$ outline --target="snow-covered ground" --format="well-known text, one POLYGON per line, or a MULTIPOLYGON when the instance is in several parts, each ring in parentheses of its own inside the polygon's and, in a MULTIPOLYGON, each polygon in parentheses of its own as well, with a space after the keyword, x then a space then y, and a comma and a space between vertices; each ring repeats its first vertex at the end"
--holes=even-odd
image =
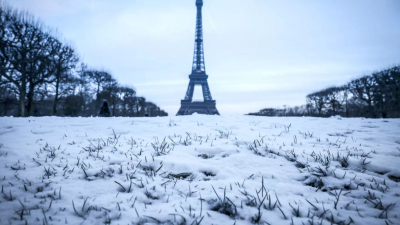
POLYGON ((0 118, 0 224, 239 224, 400 224, 400 119, 289 118, 238 116, 209 116, 195 115, 184 117, 158 118, 0 118))

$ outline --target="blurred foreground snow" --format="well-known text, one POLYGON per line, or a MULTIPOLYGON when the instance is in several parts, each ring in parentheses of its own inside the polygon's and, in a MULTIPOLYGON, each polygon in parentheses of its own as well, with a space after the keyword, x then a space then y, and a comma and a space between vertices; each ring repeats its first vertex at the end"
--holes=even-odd
POLYGON ((298 118, 235 116, 212 116, 194 115, 185 117, 159 118, 0 118, 0 183, 2 187, 0 199, 0 224, 88 224, 235 224, 302 224, 400 224, 400 190, 398 186, 400 178, 400 119, 322 118, 298 118))

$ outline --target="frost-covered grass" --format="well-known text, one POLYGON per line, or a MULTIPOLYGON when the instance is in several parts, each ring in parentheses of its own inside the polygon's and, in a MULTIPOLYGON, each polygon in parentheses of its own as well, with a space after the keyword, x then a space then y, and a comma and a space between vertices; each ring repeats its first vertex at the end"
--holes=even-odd
POLYGON ((400 119, 278 118, 239 116, 195 116, 159 118, 0 118, 0 224, 239 224, 400 224, 400 119))

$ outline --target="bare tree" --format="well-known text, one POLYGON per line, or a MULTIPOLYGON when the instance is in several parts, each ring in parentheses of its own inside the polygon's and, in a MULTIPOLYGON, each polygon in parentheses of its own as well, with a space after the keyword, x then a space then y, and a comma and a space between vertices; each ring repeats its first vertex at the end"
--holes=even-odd
POLYGON ((90 80, 95 84, 96 90, 96 100, 98 104, 99 106, 101 101, 100 97, 100 94, 102 90, 106 83, 112 79, 112 77, 108 72, 101 70, 87 70, 86 73, 87 73, 90 80))
POLYGON ((5 62, 6 68, 2 67, 2 76, 9 82, 14 84, 19 95, 19 116, 29 115, 31 112, 34 93, 36 86, 44 82, 51 82, 49 79, 53 73, 50 69, 49 64, 49 56, 54 54, 51 47, 55 40, 48 32, 45 32, 43 26, 31 16, 25 12, 13 11, 1 5, 1 19, 0 34, 1 38, 0 51, 0 61, 5 62), (28 103, 25 111, 25 97, 27 97, 28 103))
POLYGON ((53 106, 53 110, 52 114, 55 115, 57 114, 57 105, 59 100, 60 92, 60 83, 64 82, 68 82, 68 79, 71 79, 71 71, 76 65, 78 61, 78 58, 74 50, 70 46, 64 45, 58 41, 54 43, 53 47, 57 54, 54 54, 52 62, 55 69, 54 73, 55 77, 55 94, 53 106))
POLYGON ((325 98, 326 104, 330 106, 331 115, 336 115, 342 108, 343 110, 343 104, 345 100, 345 96, 343 91, 343 87, 331 87, 326 89, 322 92, 325 94, 325 98))
POLYGON ((374 99, 377 110, 384 118, 390 116, 399 117, 400 109, 400 90, 399 92, 400 84, 400 67, 396 66, 387 70, 385 70, 372 74, 373 77, 376 82, 377 86, 374 92, 374 99))
POLYGON ((122 96, 122 115, 125 116, 135 116, 134 113, 134 109, 136 101, 136 92, 133 88, 127 87, 122 87, 121 89, 123 93, 122 96))
POLYGON ((362 100, 364 102, 368 105, 368 110, 367 114, 370 114, 371 117, 375 118, 376 116, 373 103, 374 103, 374 93, 376 90, 376 81, 373 76, 365 76, 358 79, 353 80, 349 83, 350 87, 349 91, 358 99, 362 100))
POLYGON ((325 101, 326 97, 323 92, 315 92, 306 96, 313 105, 318 112, 318 116, 322 116, 322 112, 325 107, 325 101))
POLYGON ((19 116, 25 116, 25 103, 26 81, 26 74, 25 70, 27 62, 26 52, 21 52, 20 57, 16 57, 17 52, 16 47, 19 43, 18 37, 14 35, 11 31, 13 26, 18 22, 17 16, 18 16, 17 12, 13 12, 10 8, 3 3, 1 3, 0 6, 0 57, 1 65, 0 69, 1 75, 1 80, 2 84, 8 83, 12 83, 16 88, 15 90, 19 96, 19 107, 18 112, 19 116), (18 68, 23 72, 16 72, 18 68), (16 63, 17 59, 19 62, 20 66, 16 63))
POLYGON ((98 114, 101 98, 107 98, 111 104, 114 115, 144 116, 146 110, 158 115, 168 115, 153 103, 147 103, 145 98, 136 96, 134 88, 121 87, 108 71, 100 70, 88 70, 86 65, 82 63, 78 66, 78 57, 72 47, 62 43, 50 29, 46 28, 32 16, 27 13, 14 10, 0 1, 0 115, 6 115, 11 111, 18 111, 17 116, 44 115, 93 116, 98 114))

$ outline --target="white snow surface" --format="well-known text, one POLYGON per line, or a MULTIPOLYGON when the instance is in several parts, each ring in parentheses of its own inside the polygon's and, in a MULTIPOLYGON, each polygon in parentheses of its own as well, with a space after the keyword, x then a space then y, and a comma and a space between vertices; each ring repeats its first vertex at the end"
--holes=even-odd
POLYGON ((328 118, 301 118, 193 115, 181 117, 139 118, 59 118, 55 117, 27 118, 0 117, 0 224, 212 224, 400 224, 400 119, 328 118))

